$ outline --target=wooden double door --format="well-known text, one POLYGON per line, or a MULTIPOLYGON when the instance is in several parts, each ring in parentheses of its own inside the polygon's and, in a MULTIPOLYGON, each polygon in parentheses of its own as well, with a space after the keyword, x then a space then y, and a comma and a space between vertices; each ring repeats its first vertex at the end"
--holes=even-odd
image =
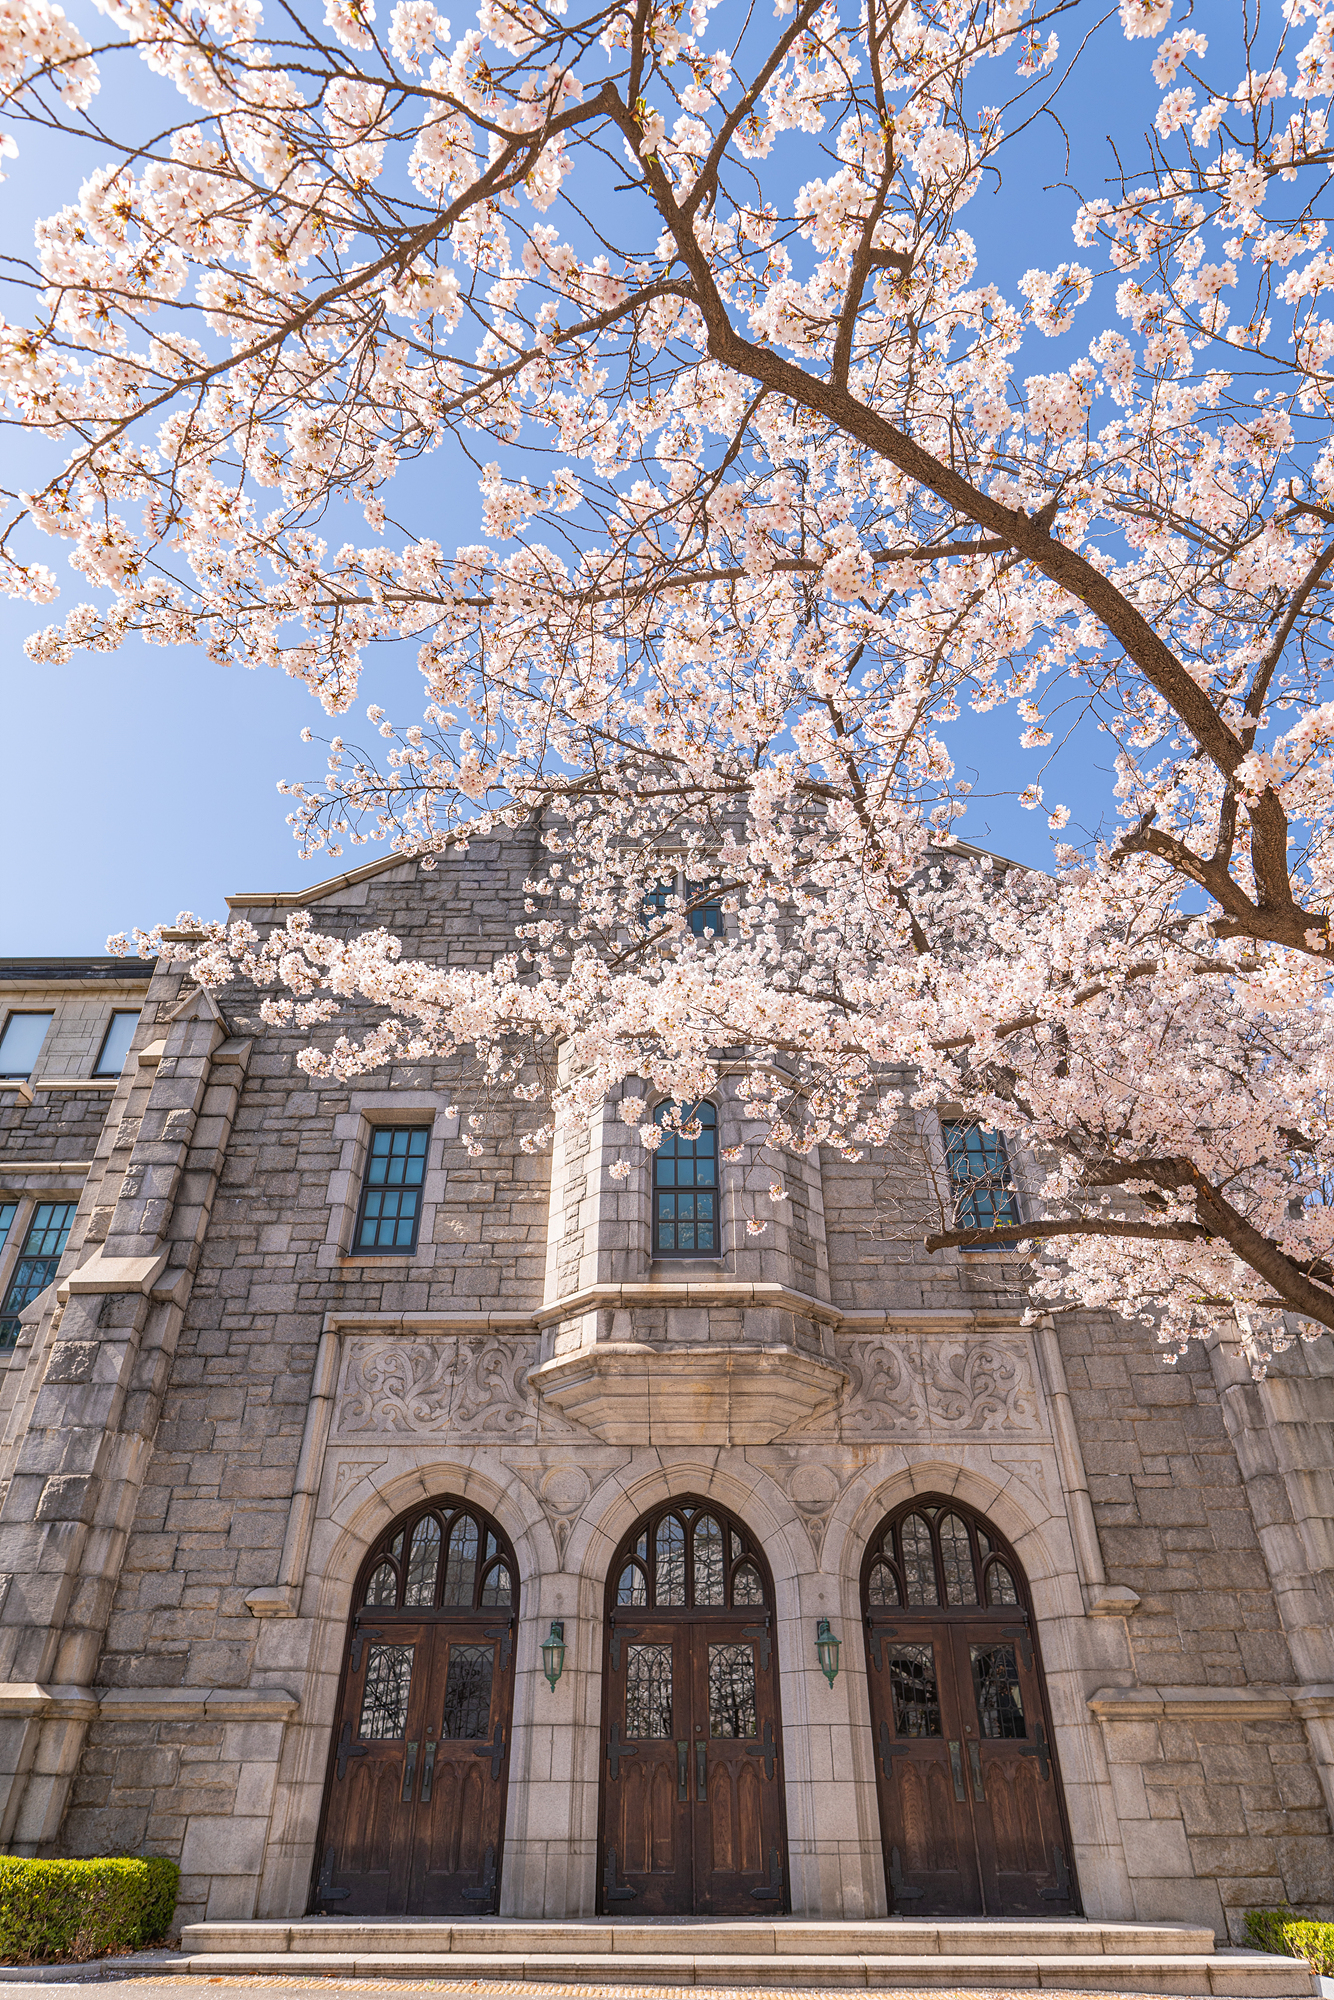
POLYGON ((959 1510, 918 1506, 884 1541, 872 1568, 866 1617, 872 1726, 890 1908, 901 1916, 1056 1916, 1074 1913, 1078 1905, 1041 1670, 1018 1565, 988 1529, 959 1510))
POLYGON ((721 1510, 677 1502, 670 1517, 640 1537, 648 1579, 642 1585, 634 1559, 620 1569, 622 1594, 633 1601, 609 1606, 604 1663, 599 1909, 626 1918, 663 1915, 750 1916, 781 1913, 788 1905, 783 1783, 776 1650, 766 1583, 757 1554, 721 1510))
POLYGON ((515 1615, 512 1559, 486 1517, 443 1501, 389 1534, 372 1557, 349 1633, 319 1844, 314 1907, 344 1916, 482 1916, 496 1911, 502 1857, 512 1708, 515 1615))

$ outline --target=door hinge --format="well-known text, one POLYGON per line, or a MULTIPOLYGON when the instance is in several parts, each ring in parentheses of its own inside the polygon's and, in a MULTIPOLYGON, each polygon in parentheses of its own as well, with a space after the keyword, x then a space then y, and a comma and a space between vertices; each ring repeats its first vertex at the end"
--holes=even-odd
POLYGON ((747 1746, 745 1755, 764 1759, 766 1781, 774 1778, 777 1749, 774 1738, 773 1724, 771 1720, 766 1722, 764 1742, 747 1746))
POLYGON ((628 1884, 617 1884, 617 1855, 615 1847, 607 1848, 603 1876, 604 1901, 611 1902, 628 1900, 637 1897, 638 1891, 628 1884))
POLYGON ((770 1665, 771 1649, 767 1615, 763 1625, 753 1624, 742 1628, 742 1638, 758 1640, 760 1648, 760 1666, 763 1671, 767 1671, 770 1665))
POLYGON ((783 1870, 779 1852, 776 1847, 770 1849, 770 1875, 768 1884, 751 1889, 750 1894, 753 1900, 780 1900, 783 1894, 783 1870))
POLYGON ((481 1881, 478 1886, 461 1890, 462 1898, 470 1902, 486 1904, 489 1911, 494 1909, 497 1875, 495 1846, 489 1845, 485 1853, 481 1875, 481 1881))
POLYGON ((474 1757, 491 1759, 491 1776, 493 1781, 499 1778, 505 1755, 504 1726, 498 1722, 493 1742, 473 1750, 474 1757))
POLYGON ((609 1775, 614 1782, 619 1779, 619 1763, 621 1758, 640 1754, 638 1746, 622 1744, 619 1739, 617 1723, 612 1722, 605 1751, 609 1766, 609 1775))
POLYGON ((344 1723, 337 1751, 337 1776, 340 1781, 345 1777, 348 1758, 370 1755, 370 1746, 351 1743, 352 1724, 350 1720, 344 1723))
POLYGON ((332 1842, 326 1848, 317 1887, 316 1900, 322 1904, 346 1900, 351 1894, 351 1889, 345 1886, 336 1888, 332 1886, 332 1877, 335 1851, 332 1842))
POLYGON ((1044 1900, 1057 1901, 1069 1901, 1071 1894, 1071 1880, 1062 1844, 1057 1842, 1053 1844, 1054 1871, 1057 1886, 1039 1891, 1040 1898, 1044 1900))

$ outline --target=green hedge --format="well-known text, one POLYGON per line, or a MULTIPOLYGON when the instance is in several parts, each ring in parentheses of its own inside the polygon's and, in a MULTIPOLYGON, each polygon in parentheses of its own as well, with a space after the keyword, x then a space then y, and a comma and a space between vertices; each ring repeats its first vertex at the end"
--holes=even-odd
POLYGON ((1307 1960, 1316 1973, 1334 1977, 1334 1923, 1302 1919, 1295 1916, 1291 1910, 1277 1909, 1247 1911, 1245 1922, 1247 1939, 1255 1947, 1265 1951, 1307 1960))
POLYGON ((145 1946, 166 1936, 175 1907, 180 1871, 177 1863, 163 1857, 138 1859, 40 1860, 0 1856, 0 1962, 11 1964, 93 1960, 108 1953, 145 1946))

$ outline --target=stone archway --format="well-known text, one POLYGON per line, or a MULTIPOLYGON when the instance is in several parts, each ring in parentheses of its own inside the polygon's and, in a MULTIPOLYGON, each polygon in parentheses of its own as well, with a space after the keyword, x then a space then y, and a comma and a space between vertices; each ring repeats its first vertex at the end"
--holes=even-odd
POLYGON ((962 1502, 940 1494, 922 1494, 905 1501, 880 1523, 865 1551, 861 1582, 880 1820, 891 1911, 909 1916, 1059 1916, 1077 1912, 1079 1901, 1044 1681, 1025 1574, 1013 1550, 990 1521, 962 1502))
POLYGON ((455 1496, 440 1496, 411 1508, 382 1531, 364 1560, 354 1588, 317 1847, 318 1871, 311 1902, 314 1909, 345 1915, 483 1915, 495 1912, 499 1892, 512 1715, 519 1584, 514 1551, 500 1526, 484 1510, 455 1496))
POLYGON ((715 1501, 683 1494, 652 1507, 625 1535, 609 1569, 605 1610, 599 1834, 599 1910, 624 1916, 778 1914, 789 1904, 773 1583, 763 1553, 743 1523, 715 1501))

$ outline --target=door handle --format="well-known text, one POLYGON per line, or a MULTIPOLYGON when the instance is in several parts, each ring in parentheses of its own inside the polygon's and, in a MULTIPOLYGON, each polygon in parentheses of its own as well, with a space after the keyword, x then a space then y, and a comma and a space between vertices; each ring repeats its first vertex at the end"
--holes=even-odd
POLYGON ((427 1739, 423 1763, 422 1781, 419 1797, 421 1803, 429 1803, 432 1795, 433 1769, 436 1753, 436 1740, 427 1739))
POLYGON ((419 1743, 415 1740, 407 1744, 404 1776, 401 1797, 401 1803, 410 1803, 412 1799, 418 1753, 419 1743))
POLYGON ((967 1793, 965 1785, 962 1756, 961 1741, 950 1739, 948 1745, 955 1799, 959 1802, 967 1803, 967 1793))
POLYGON ((985 1794, 979 1744, 974 1740, 970 1740, 968 1746, 974 1796, 977 1801, 985 1803, 985 1794))
POLYGON ((707 1746, 701 1742, 695 1744, 696 1782, 696 1797, 699 1802, 705 1802, 707 1795, 707 1746))
POLYGON ((677 1763, 678 1802, 688 1802, 688 1741, 678 1741, 676 1745, 677 1763))

